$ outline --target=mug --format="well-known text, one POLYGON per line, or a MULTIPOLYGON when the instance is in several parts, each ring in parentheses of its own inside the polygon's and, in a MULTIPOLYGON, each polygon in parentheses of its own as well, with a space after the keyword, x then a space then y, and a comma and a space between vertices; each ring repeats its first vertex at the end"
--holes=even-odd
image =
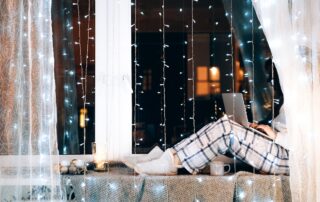
POLYGON ((217 176, 223 176, 225 174, 230 172, 231 166, 228 164, 223 163, 225 162, 219 161, 214 161, 210 163, 210 175, 217 176), (225 167, 228 167, 227 171, 225 171, 225 167))

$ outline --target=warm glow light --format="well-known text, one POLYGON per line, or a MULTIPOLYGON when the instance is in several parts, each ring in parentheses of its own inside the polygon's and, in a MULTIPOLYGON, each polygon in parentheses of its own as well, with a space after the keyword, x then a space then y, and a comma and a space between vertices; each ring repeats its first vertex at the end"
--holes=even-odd
POLYGON ((208 82, 197 82, 196 95, 201 96, 208 95, 209 93, 209 86, 208 82))
POLYGON ((219 81, 220 79, 220 72, 218 67, 214 66, 213 65, 210 69, 210 80, 215 81, 219 81))
POLYGON ((86 125, 85 120, 86 122, 87 109, 83 108, 81 109, 80 110, 79 122, 80 128, 84 128, 86 125))
POLYGON ((239 77, 238 75, 238 80, 242 81, 244 77, 244 71, 241 69, 239 69, 238 73, 239 77))
POLYGON ((208 79, 208 70, 207 72, 208 67, 204 66, 198 66, 197 69, 197 80, 200 81, 207 81, 208 79))
POLYGON ((97 162, 96 163, 96 168, 99 169, 105 169, 105 162, 103 161, 99 161, 97 162))

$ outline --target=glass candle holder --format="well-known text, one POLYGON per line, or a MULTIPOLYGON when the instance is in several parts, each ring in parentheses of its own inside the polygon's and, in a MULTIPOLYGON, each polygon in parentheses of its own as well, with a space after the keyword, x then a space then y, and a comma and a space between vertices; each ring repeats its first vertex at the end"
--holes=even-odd
POLYGON ((103 160, 100 160, 102 159, 98 157, 97 152, 96 143, 94 142, 92 142, 92 150, 93 160, 95 167, 94 171, 100 171, 104 172, 107 171, 107 161, 103 160))
POLYGON ((97 158, 96 153, 96 143, 94 142, 92 142, 91 145, 93 160, 93 162, 96 162, 97 158))

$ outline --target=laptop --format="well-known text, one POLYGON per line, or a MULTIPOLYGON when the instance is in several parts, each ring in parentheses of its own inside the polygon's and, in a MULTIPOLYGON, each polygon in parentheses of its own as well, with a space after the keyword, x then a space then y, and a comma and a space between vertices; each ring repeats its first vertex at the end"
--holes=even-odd
POLYGON ((245 106, 243 96, 241 93, 224 93, 222 94, 223 102, 225 107, 226 113, 230 119, 238 123, 248 129, 260 135, 272 140, 268 135, 260 131, 249 126, 250 125, 248 120, 245 106))

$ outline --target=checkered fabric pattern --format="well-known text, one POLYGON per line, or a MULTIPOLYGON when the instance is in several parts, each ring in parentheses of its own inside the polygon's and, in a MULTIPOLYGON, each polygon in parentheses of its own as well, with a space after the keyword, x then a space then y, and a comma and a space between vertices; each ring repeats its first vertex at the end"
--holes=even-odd
POLYGON ((220 154, 225 154, 228 150, 237 158, 247 163, 257 169, 272 174, 289 174, 289 168, 288 163, 289 155, 289 151, 270 140, 246 128, 231 120, 225 115, 217 121, 213 123, 209 123, 194 134, 178 143, 173 148, 180 159, 184 168, 188 170, 189 172, 194 174, 203 168, 211 161, 220 154))

